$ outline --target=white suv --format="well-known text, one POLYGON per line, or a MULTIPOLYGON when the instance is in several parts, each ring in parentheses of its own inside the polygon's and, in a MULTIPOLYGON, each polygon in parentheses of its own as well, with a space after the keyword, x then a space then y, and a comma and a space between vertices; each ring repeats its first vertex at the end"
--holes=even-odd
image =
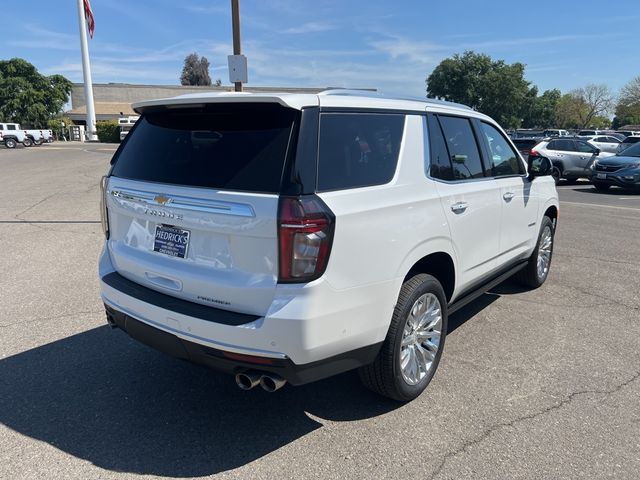
POLYGON ((419 395, 431 380, 443 352, 448 315, 513 274, 530 287, 538 287, 547 279, 559 206, 548 158, 532 156, 527 167, 501 128, 491 119, 464 106, 439 101, 394 99, 370 93, 334 90, 317 94, 198 94, 134 104, 141 117, 113 157, 110 171, 103 181, 103 223, 106 239, 99 265, 102 295, 109 323, 139 340, 172 355, 234 374, 240 388, 262 387, 272 392, 288 382, 296 386, 359 367, 364 385, 382 394, 405 402, 419 395))

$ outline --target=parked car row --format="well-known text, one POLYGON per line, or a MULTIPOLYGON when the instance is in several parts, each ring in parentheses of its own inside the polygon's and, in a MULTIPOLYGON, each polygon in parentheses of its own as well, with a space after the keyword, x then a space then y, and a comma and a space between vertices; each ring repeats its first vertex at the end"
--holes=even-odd
MULTIPOLYGON (((534 157, 547 157, 553 165, 552 175, 557 183, 562 179, 572 182, 582 178, 590 180, 596 189, 600 191, 607 191, 612 185, 628 189, 640 190, 640 137, 627 137, 636 140, 628 143, 628 148, 614 153, 600 150, 591 142, 581 138, 558 138, 551 139, 547 138, 538 143, 525 154, 529 160, 534 157)), ((523 145, 524 140, 515 140, 514 143, 523 145)))
POLYGON ((38 146, 44 143, 49 143, 53 142, 54 138, 52 130, 24 129, 17 123, 0 123, 0 142, 4 144, 7 148, 15 148, 19 142, 25 147, 29 147, 34 145, 38 146))

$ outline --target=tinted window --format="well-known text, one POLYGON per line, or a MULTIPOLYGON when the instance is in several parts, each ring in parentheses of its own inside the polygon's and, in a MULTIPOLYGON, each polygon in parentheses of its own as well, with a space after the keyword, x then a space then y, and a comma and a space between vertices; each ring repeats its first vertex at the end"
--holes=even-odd
POLYGON ((605 141, 609 143, 620 143, 620 139, 619 139, 615 137, 605 137, 606 139, 605 141))
POLYGON ((361 114, 332 113, 321 115, 320 124, 318 170, 318 190, 323 191, 386 184, 393 178, 396 168, 404 126, 405 115, 393 114, 361 114))
POLYGON ((489 158, 493 176, 517 175, 524 174, 524 167, 516 152, 497 129, 486 123, 481 123, 482 131, 486 139, 489 150, 489 158))
POLYGON ((449 153, 452 163, 454 174, 454 179, 459 180, 483 177, 484 173, 478 148, 474 134, 469 120, 465 118, 443 116, 439 116, 440 121, 447 144, 449 153))
POLYGON ((586 142, 582 141, 576 141, 575 144, 576 142, 577 151, 581 152, 582 153, 594 153, 596 150, 596 148, 586 142))
POLYGON ((562 151, 574 151, 575 148, 572 140, 566 140, 560 139, 552 141, 548 144, 547 149, 551 150, 562 151))
POLYGON ((623 153, 620 155, 627 156, 640 157, 640 143, 635 143, 635 144, 625 149, 623 153))
POLYGON ((7 130, 16 130, 16 126, 14 125, 7 125, 7 130))
POLYGON ((428 127, 430 142, 430 176, 434 178, 449 180, 454 179, 450 157, 444 136, 438 120, 435 115, 431 114, 428 117, 428 127))
POLYGON ((235 190, 277 193, 280 189, 281 178, 291 130, 297 115, 295 111, 274 105, 235 104, 231 105, 211 105, 201 109, 170 110, 147 114, 140 119, 135 129, 131 131, 120 153, 114 160, 113 175, 130 179, 181 185, 235 190))

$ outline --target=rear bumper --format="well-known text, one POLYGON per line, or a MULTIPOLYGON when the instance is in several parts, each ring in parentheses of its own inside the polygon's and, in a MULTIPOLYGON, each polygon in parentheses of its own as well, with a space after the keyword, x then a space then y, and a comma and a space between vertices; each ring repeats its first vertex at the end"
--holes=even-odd
POLYGON ((239 354, 225 350, 213 348, 181 338, 176 335, 152 326, 105 304, 108 323, 123 330, 136 340, 174 357, 194 362, 228 374, 235 374, 243 371, 252 370, 277 374, 293 385, 300 385, 332 376, 373 362, 381 346, 380 343, 361 348, 308 364, 298 365, 285 356, 277 358, 264 356, 255 356, 239 354))

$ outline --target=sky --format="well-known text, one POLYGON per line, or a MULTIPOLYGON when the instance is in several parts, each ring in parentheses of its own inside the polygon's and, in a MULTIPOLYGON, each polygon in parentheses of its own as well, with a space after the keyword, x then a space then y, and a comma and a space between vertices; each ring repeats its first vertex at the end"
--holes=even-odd
MULTIPOLYGON (((606 83, 614 92, 640 73, 640 5, 637 0, 619 0, 611 4, 593 0, 550 2, 548 8, 534 7, 535 3, 510 0, 389 1, 363 0, 241 0, 242 48, 248 59, 250 86, 290 86, 376 88, 386 93, 419 96, 425 96, 425 79, 440 61, 456 53, 473 50, 510 63, 519 62, 526 64, 525 77, 542 90, 557 88, 564 92, 592 83, 606 83)), ((89 45, 94 83, 178 84, 184 58, 191 51, 206 56, 211 64, 211 77, 229 85, 227 55, 232 54, 230 0, 91 0, 95 18, 95 34, 89 45)), ((76 0, 30 0, 29 11, 42 13, 16 16, 0 28, 0 58, 20 57, 30 61, 44 74, 61 73, 74 82, 82 82, 81 58, 76 0)))

